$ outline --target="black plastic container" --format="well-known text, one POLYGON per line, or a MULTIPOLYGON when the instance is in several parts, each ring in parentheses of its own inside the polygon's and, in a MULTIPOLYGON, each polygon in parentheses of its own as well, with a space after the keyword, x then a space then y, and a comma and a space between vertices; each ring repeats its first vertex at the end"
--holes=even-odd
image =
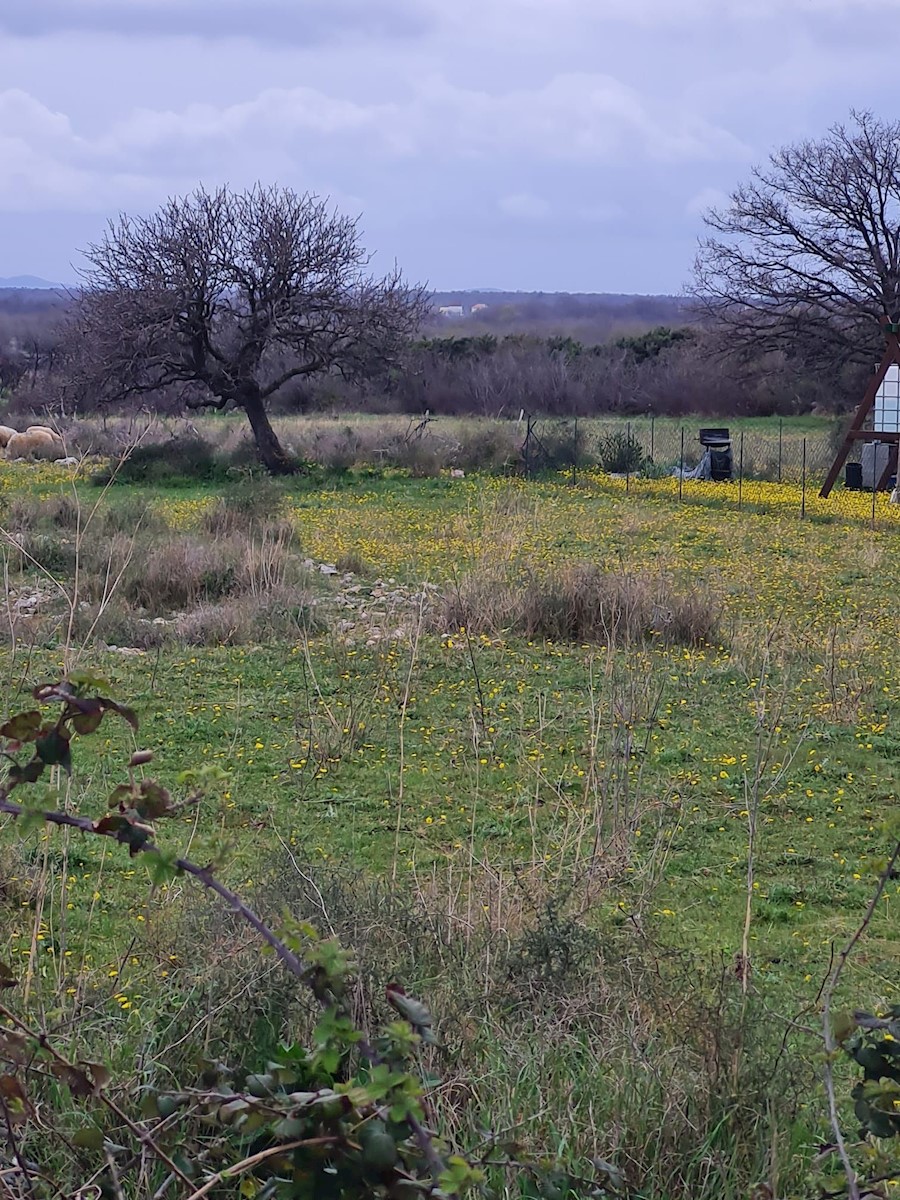
POLYGON ((715 428, 701 428, 699 432, 699 440, 702 445, 707 446, 722 446, 731 444, 730 433, 728 428, 717 427, 715 428))
POLYGON ((717 482, 727 482, 733 478, 733 458, 731 446, 718 444, 709 447, 711 479, 717 482))

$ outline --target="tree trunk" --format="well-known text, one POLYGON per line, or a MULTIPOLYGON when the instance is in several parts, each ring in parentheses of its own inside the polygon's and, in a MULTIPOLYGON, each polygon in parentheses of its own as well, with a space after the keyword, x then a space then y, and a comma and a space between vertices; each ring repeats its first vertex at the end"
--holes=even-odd
POLYGON ((264 403, 256 387, 243 388, 236 401, 244 410, 248 417, 261 463, 273 475, 284 475, 296 473, 298 465, 284 450, 269 420, 264 403))

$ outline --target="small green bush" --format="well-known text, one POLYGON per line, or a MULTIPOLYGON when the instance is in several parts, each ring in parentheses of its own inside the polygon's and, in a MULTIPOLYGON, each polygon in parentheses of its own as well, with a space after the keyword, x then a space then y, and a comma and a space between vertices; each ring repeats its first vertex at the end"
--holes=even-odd
POLYGON ((614 474, 636 473, 641 470, 645 462, 645 455, 641 442, 633 433, 617 431, 603 437, 599 443, 597 456, 601 468, 606 472, 614 474))
POLYGON ((68 577, 74 572, 77 556, 76 542, 73 538, 62 537, 50 532, 41 532, 25 531, 18 539, 25 570, 37 568, 55 577, 68 577))
POLYGON ((656 462, 648 456, 640 466, 639 473, 641 477, 650 480, 658 480, 670 477, 676 469, 674 465, 656 462))
POLYGON ((110 464, 94 475, 93 482, 103 487, 113 479, 118 483, 165 486, 176 486, 202 482, 225 482, 229 478, 227 465, 217 458, 212 447, 203 439, 193 435, 182 435, 163 442, 141 444, 134 448, 126 460, 120 464, 110 464))

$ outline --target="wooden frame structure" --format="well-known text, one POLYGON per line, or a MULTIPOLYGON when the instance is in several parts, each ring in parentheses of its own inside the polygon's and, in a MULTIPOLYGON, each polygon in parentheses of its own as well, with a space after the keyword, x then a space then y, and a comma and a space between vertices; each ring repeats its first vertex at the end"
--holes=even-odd
POLYGON ((895 362, 900 368, 900 323, 883 318, 882 323, 887 342, 881 362, 870 382, 828 473, 819 494, 823 499, 829 495, 855 442, 860 441, 875 441, 890 444, 891 448, 882 474, 875 484, 875 490, 883 490, 892 474, 897 471, 900 431, 874 431, 863 427, 874 406, 876 398, 891 365, 895 362))

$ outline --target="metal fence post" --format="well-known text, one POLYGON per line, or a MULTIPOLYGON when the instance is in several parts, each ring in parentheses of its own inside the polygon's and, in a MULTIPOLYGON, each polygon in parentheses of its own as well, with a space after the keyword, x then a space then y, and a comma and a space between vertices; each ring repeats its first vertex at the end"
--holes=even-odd
POLYGON ((877 455, 876 453, 874 462, 872 484, 871 527, 874 531, 876 523, 876 500, 878 479, 879 473, 877 463, 877 455))
POLYGON ((578 440, 578 421, 577 416, 574 418, 573 429, 572 460, 572 486, 576 486, 577 478, 578 440))
POLYGON ((778 456, 778 483, 782 482, 783 443, 783 418, 779 418, 779 433, 778 456))
POLYGON ((801 495, 801 519, 805 518, 806 510, 806 482, 807 472, 806 468, 807 460, 807 440, 805 436, 802 440, 802 472, 801 495))
POLYGON ((680 436, 680 450, 679 473, 679 485, 678 492, 679 502, 682 503, 683 493, 684 457, 684 428, 682 425, 680 436))
POLYGON ((744 461, 744 431, 741 429, 739 441, 739 483, 738 506, 740 512, 742 509, 742 495, 743 483, 744 461))
POLYGON ((655 461, 655 414, 651 414, 650 423, 650 451, 649 456, 651 461, 655 461))
POLYGON ((630 457, 632 441, 631 428, 631 421, 626 422, 626 493, 630 493, 630 476, 631 472, 630 457))
POLYGON ((524 473, 527 480, 530 476, 530 445, 532 426, 530 414, 526 419, 526 436, 523 449, 524 465, 524 473))

